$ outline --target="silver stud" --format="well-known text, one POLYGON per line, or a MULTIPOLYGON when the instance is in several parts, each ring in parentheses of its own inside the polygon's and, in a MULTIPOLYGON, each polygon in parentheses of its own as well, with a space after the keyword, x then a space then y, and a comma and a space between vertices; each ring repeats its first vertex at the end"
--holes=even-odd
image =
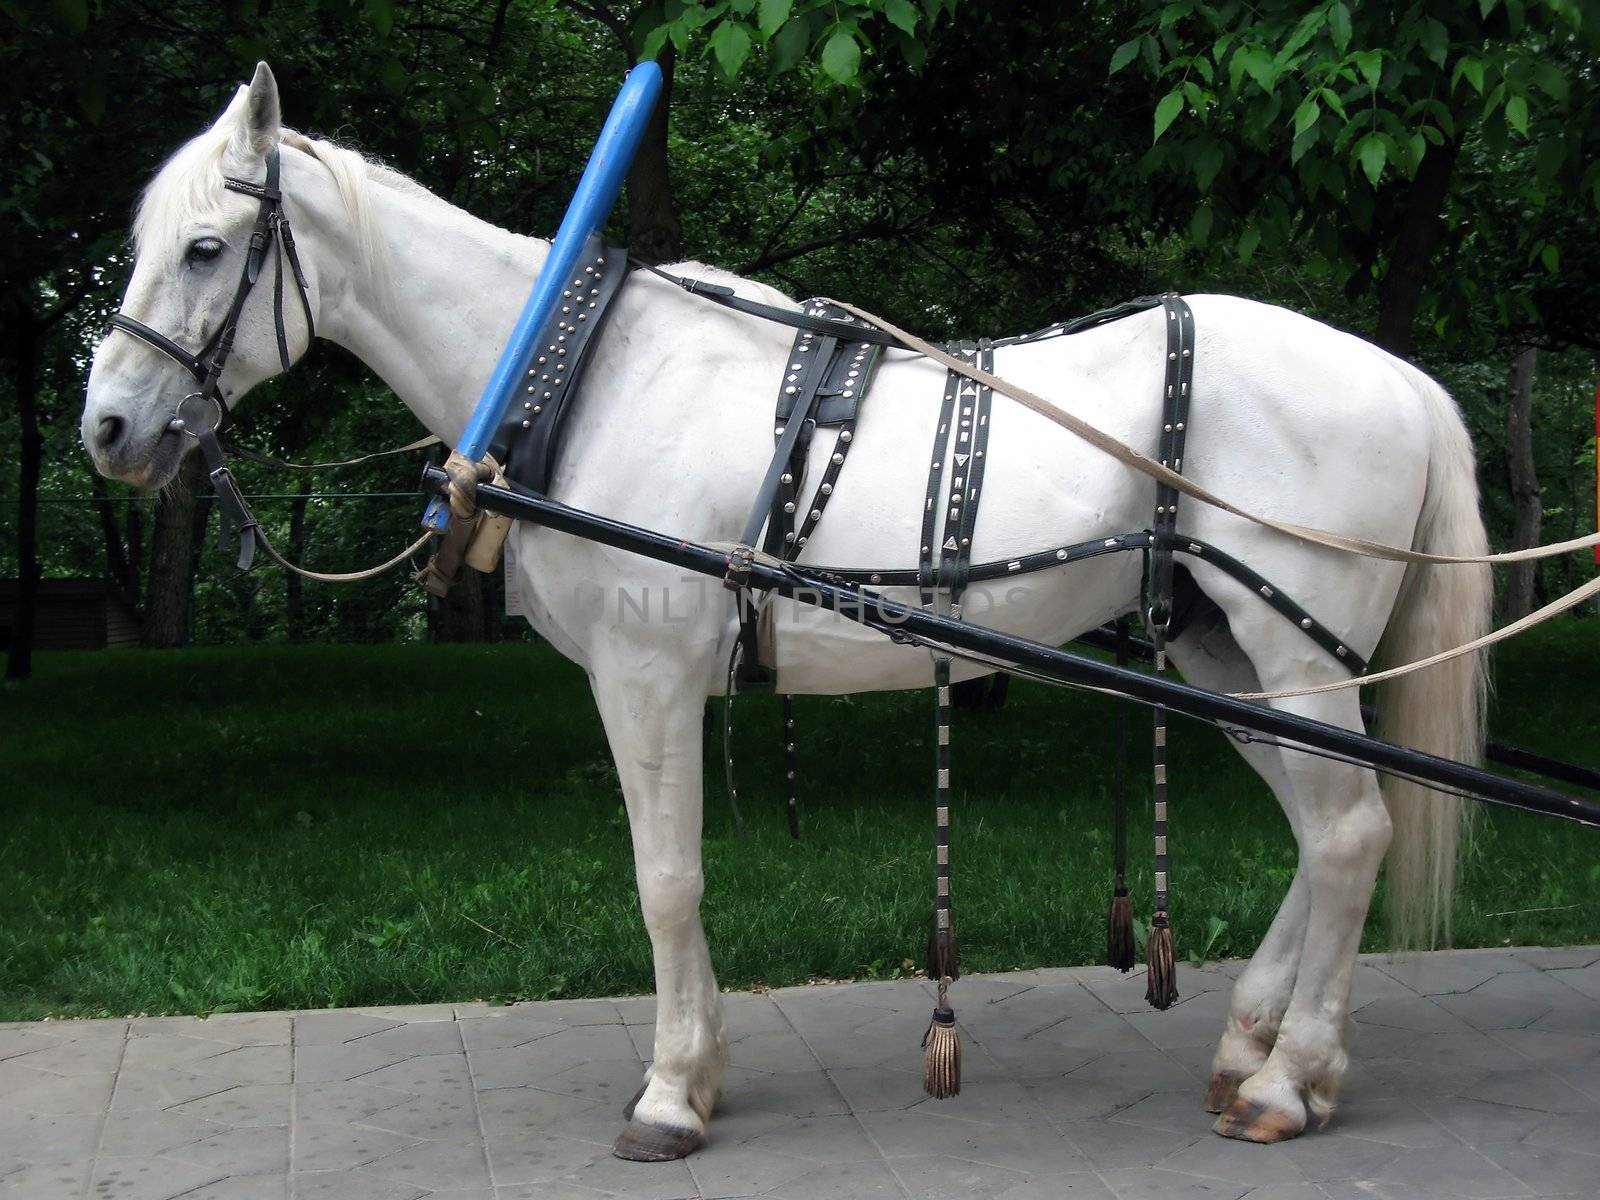
POLYGON ((832 455, 831 461, 836 465, 842 464, 844 460, 844 456, 838 452, 832 455))
POLYGON ((605 262, 605 258, 602 256, 597 256, 596 261, 596 266, 603 266, 605 262))
POLYGON ((588 313, 579 313, 577 319, 580 321, 586 321, 588 313))
POLYGON ((542 413, 542 405, 534 405, 532 410, 535 415, 542 413))
POLYGON ((1058 560, 1065 561, 1068 557, 1066 549, 1059 549, 1056 553, 1056 557, 1058 560))
POLYGON ((572 295, 571 289, 563 291, 562 295, 564 299, 570 299, 572 295))
POLYGON ((1183 357, 1187 358, 1191 356, 1191 349, 1185 348, 1182 352, 1183 357))
POLYGON ((575 278, 573 281, 573 286, 581 288, 584 284, 583 278, 575 278))
POLYGON ((525 391, 530 395, 535 393, 536 389, 534 386, 528 386, 525 391))
POLYGON ((877 584, 881 583, 881 575, 875 573, 870 576, 870 583, 877 584))
POLYGON ((564 314, 570 314, 571 310, 570 306, 564 305, 560 311, 564 314))
POLYGON ((537 358, 537 364, 545 364, 547 361, 547 357, 542 355, 537 358))
POLYGON ((831 494, 833 490, 833 484, 825 482, 821 484, 819 489, 822 495, 826 496, 831 494))
POLYGON ((1259 589, 1261 597, 1269 599, 1273 597, 1273 590, 1268 586, 1263 586, 1259 589))
POLYGON ((820 509, 813 508, 810 514, 810 520, 815 521, 819 520, 821 515, 820 509))
POLYGON ((970 538, 963 538, 961 543, 964 548, 970 547, 970 538))
POLYGON ((788 485, 793 483, 793 477, 792 473, 786 472, 780 476, 782 484, 788 485))
POLYGON ((850 388, 845 388, 842 393, 843 397, 847 398, 851 398, 853 396, 853 392, 850 388))
POLYGON ((851 442, 853 438, 853 433, 849 430, 843 430, 840 434, 840 441, 847 443, 851 442))
POLYGON ((1185 427, 1184 422, 1178 422, 1175 427, 1178 431, 1182 431, 1185 427))
POLYGON ((1313 624, 1312 618, 1306 617, 1299 622, 1302 629, 1309 630, 1313 624))
POLYGON ((1341 645, 1336 647, 1336 654, 1340 657, 1347 657, 1347 651, 1345 647, 1341 645))
POLYGON ((798 362, 790 364, 790 371, 798 371, 802 368, 802 364, 798 362))
POLYGON ((803 546, 806 544, 807 538, 803 536, 798 538, 798 545, 803 546))
POLYGON ((785 430, 785 426, 777 426, 775 429, 775 436, 782 436, 785 430))
MULTIPOLYGON (((559 347, 556 352, 558 356, 564 356, 567 352, 565 347, 559 347)), ((558 369, 561 369, 562 364, 558 364, 558 369)))
POLYGON ((786 502, 783 507, 783 511, 788 514, 794 513, 796 509, 796 506, 794 502, 786 502))
POLYGON ((1163 426, 1164 432, 1172 432, 1173 428, 1172 424, 1168 423, 1163 426))
POLYGON ((531 410, 533 406, 531 401, 525 401, 523 406, 525 410, 531 410))
POLYGON ((797 391, 797 388, 793 386, 786 386, 783 392, 787 395, 795 395, 797 391))
POLYGON ((792 544, 796 539, 796 534, 791 531, 785 535, 785 541, 792 544))
POLYGON ((531 428, 531 421, 526 419, 522 420, 522 427, 525 429, 531 428))

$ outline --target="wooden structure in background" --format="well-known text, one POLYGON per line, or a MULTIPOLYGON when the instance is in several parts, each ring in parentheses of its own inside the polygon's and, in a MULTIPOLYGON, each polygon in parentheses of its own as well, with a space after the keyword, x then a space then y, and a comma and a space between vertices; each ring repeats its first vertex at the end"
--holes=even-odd
MULTIPOLYGON (((45 579, 40 580, 34 644, 38 650, 123 648, 139 646, 142 627, 141 614, 123 596, 115 585, 104 579, 45 579)), ((16 579, 0 580, 0 645, 9 646, 19 585, 16 579)))

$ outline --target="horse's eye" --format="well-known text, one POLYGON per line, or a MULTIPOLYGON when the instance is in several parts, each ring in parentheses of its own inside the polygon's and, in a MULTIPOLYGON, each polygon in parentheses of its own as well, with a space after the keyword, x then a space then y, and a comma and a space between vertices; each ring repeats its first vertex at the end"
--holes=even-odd
POLYGON ((198 238, 190 244, 186 253, 186 262, 191 265, 214 260, 222 253, 223 244, 219 239, 211 237, 198 238))

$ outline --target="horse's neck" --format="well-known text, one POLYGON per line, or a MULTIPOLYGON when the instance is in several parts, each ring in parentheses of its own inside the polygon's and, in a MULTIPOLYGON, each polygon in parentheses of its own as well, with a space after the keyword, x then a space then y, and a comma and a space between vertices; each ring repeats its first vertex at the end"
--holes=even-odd
MULTIPOLYGON (((332 312, 323 314, 323 334, 358 356, 381 377, 430 431, 453 444, 459 437, 549 248, 547 243, 500 230, 438 200, 374 183, 369 190, 372 213, 392 267, 392 295, 385 295, 371 273, 353 270, 337 291, 332 312)), ((346 262, 359 263, 359 249, 352 244, 346 262)))

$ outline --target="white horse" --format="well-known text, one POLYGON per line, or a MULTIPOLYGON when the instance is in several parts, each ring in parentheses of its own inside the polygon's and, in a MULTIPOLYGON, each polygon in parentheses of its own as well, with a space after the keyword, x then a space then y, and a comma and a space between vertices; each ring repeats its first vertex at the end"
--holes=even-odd
MULTIPOLYGON (((179 149, 154 178, 136 215, 136 259, 122 311, 194 348, 218 325, 239 274, 257 201, 223 188, 224 175, 260 180, 267 151, 281 147, 282 187, 306 268, 317 331, 364 359, 433 433, 455 442, 549 246, 487 225, 357 154, 282 128, 277 85, 264 63, 216 124, 179 149)), ((737 626, 728 593, 685 581, 678 570, 562 534, 518 525, 513 549, 533 627, 587 671, 626 795, 641 903, 653 948, 658 1006, 653 1066, 616 1148, 623 1157, 679 1157, 703 1143, 726 1056, 718 993, 701 921, 702 706, 719 691, 737 626)), ((1421 372, 1355 337, 1285 310, 1223 295, 1190 297, 1198 332, 1186 473, 1255 513, 1432 552, 1471 556, 1485 552, 1470 440, 1451 398, 1421 372)), ((1277 796, 1299 843, 1299 868, 1269 932, 1235 987, 1207 1098, 1222 1134, 1261 1141, 1293 1136, 1328 1120, 1347 1064, 1345 1029, 1357 947, 1380 862, 1389 848, 1391 902, 1429 929, 1448 917, 1459 802, 1379 781, 1371 771, 1301 753, 1250 745, 1240 750, 1277 796)), ((793 331, 719 308, 641 272, 623 290, 590 370, 551 493, 568 504, 702 542, 734 540, 773 449, 772 401, 793 331)), ((1244 559, 1361 653, 1408 661, 1476 637, 1486 629, 1491 590, 1486 567, 1407 567, 1315 547, 1189 501, 1179 527, 1244 559)), ((1155 486, 1036 414, 996 396, 975 562, 1146 526, 1155 486)), ((803 560, 845 566, 913 566, 943 369, 906 352, 889 352, 861 411, 850 462, 803 560)), ((1157 441, 1165 336, 1160 309, 1087 332, 997 350, 995 371, 1061 404, 1148 455, 1157 441)), ((1204 600, 1170 655, 1189 682, 1221 691, 1275 690, 1345 679, 1341 666, 1236 580, 1196 560, 1190 568, 1204 600)), ((192 442, 168 424, 192 382, 173 361, 126 333, 111 332, 95 353, 81 430, 98 470, 147 489, 169 481, 192 442)), ((1057 645, 1139 606, 1138 557, 1116 555, 969 589, 967 606, 994 627, 1057 645)), ((784 604, 778 668, 783 691, 831 694, 929 685, 930 656, 824 613, 784 604)), ((1408 677, 1389 689, 1389 737, 1438 754, 1470 760, 1480 740, 1482 675, 1471 658, 1408 677)), ((269 286, 250 295, 221 387, 231 406, 279 370, 269 286)), ((1273 702, 1285 710, 1360 730, 1357 693, 1347 690, 1273 702)), ((695 267, 751 298, 793 306, 771 288, 695 267)), ((284 305, 293 356, 310 342, 298 305, 284 305)), ((816 439, 811 479, 830 449, 816 439)))

